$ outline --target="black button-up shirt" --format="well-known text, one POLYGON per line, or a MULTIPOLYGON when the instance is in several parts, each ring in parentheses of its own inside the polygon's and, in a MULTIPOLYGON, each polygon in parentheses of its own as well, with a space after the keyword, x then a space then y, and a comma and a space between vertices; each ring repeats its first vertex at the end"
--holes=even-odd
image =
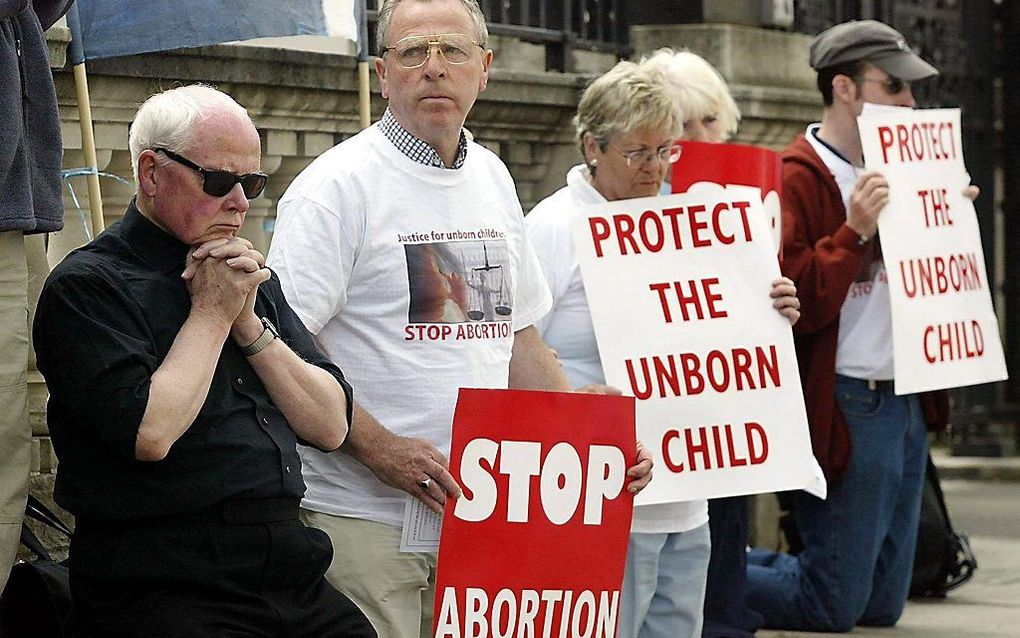
MULTIPOLYGON (((300 442, 236 344, 228 337, 221 351, 209 392, 196 419, 160 462, 135 460, 136 435, 147 404, 152 375, 163 361, 190 312, 190 297, 181 276, 188 247, 142 216, 132 202, 124 218, 86 246, 72 253, 52 271, 41 294, 34 326, 34 340, 39 367, 49 387, 48 420, 50 433, 59 462, 55 490, 56 501, 76 516, 96 520, 133 519, 197 512, 229 498, 301 497, 305 490, 296 444, 300 442)), ((334 374, 347 396, 348 413, 336 416, 351 422, 352 392, 339 369, 320 352, 306 328, 286 302, 276 273, 259 287, 255 313, 275 323, 284 342, 303 359, 334 374)))

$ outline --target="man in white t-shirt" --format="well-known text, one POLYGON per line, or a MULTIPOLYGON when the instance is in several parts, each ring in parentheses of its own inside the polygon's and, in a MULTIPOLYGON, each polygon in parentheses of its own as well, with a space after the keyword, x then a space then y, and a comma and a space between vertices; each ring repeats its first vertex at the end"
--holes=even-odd
MULTIPOLYGON (((485 89, 493 53, 485 48, 487 29, 476 0, 386 0, 379 9, 377 74, 389 107, 378 123, 323 154, 297 177, 281 200, 268 262, 279 274, 288 301, 328 355, 343 364, 356 393, 354 420, 344 454, 302 453, 307 492, 303 504, 303 520, 330 533, 336 553, 326 578, 363 608, 381 636, 407 638, 431 635, 435 566, 434 553, 399 553, 400 531, 408 493, 436 511, 461 491, 447 469, 452 418, 458 387, 569 390, 570 384, 533 325, 550 309, 550 294, 524 230, 522 210, 509 171, 495 155, 466 138, 463 123, 479 92, 485 89)), ((629 471, 631 493, 640 490, 650 478, 651 460, 644 453, 629 471)))
POLYGON ((783 152, 783 272, 796 282, 803 315, 794 328, 814 452, 829 482, 828 498, 823 501, 800 491, 793 498, 797 527, 805 549, 797 556, 756 549, 748 556, 748 606, 764 615, 765 627, 812 631, 849 631, 856 625, 895 625, 905 606, 912 571, 927 447, 927 427, 945 426, 947 408, 945 393, 898 396, 893 391, 894 366, 889 292, 877 229, 878 217, 888 200, 888 183, 880 173, 865 171, 856 119, 865 103, 916 107, 910 83, 937 75, 937 70, 912 52, 901 34, 881 22, 866 20, 839 24, 815 37, 809 56, 826 107, 821 124, 813 124, 783 152))

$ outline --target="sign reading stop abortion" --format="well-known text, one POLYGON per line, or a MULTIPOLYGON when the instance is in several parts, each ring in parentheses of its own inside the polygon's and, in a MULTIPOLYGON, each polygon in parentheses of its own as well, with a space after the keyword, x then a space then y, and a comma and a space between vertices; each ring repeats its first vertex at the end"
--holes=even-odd
POLYGON ((883 257, 888 276, 892 315, 896 394, 904 394, 1007 379, 1007 371, 992 302, 976 213, 972 202, 962 194, 969 181, 962 152, 959 109, 912 110, 905 108, 868 106, 858 120, 866 167, 881 172, 890 183, 889 203, 878 216, 883 257))
POLYGON ((435 638, 611 638, 616 635, 623 575, 634 498, 626 490, 626 468, 635 463, 634 398, 582 394, 462 389, 455 409, 449 470, 463 488, 462 498, 447 500, 438 559, 434 629, 435 638))
POLYGON ((780 272, 758 188, 699 183, 680 195, 609 202, 576 210, 572 230, 606 381, 636 398, 638 437, 655 457, 655 479, 637 498, 637 504, 678 501, 803 488, 824 497, 825 481, 812 454, 790 323, 772 307, 771 284, 780 272))

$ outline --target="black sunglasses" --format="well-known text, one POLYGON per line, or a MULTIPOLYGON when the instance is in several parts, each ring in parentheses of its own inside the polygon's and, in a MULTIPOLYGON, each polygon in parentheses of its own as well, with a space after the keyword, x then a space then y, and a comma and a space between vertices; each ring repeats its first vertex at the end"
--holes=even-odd
POLYGON ((157 147, 154 151, 163 153, 169 158, 198 172, 203 178, 203 191, 207 194, 214 197, 222 197, 226 195, 233 189, 234 185, 240 183, 245 196, 248 200, 258 198, 262 193, 268 181, 268 174, 258 172, 241 175, 225 171, 213 171, 205 169, 184 157, 165 148, 157 147))
POLYGON ((859 81, 878 83, 882 85, 887 94, 892 95, 896 95, 903 91, 906 88, 910 86, 910 82, 901 79, 893 76, 890 76, 888 80, 883 80, 875 78, 870 78, 862 76, 855 79, 859 81))

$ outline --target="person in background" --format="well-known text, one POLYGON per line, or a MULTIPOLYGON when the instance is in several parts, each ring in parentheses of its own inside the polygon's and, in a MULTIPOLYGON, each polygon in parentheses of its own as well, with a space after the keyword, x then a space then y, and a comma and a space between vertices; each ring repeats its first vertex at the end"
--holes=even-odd
MULTIPOLYGON (((685 116, 682 140, 717 143, 728 141, 737 130, 741 117, 738 107, 725 81, 716 69, 702 57, 690 51, 675 51, 665 47, 641 59, 640 66, 659 75, 679 104, 685 116)), ((672 171, 668 171, 661 194, 670 194, 672 171)))
MULTIPOLYGON (((525 224, 552 293, 552 310, 536 324, 544 340, 557 352, 572 386, 578 387, 605 382, 579 266, 571 238, 570 213, 579 206, 659 194, 666 172, 680 156, 679 144, 686 115, 659 75, 630 62, 621 62, 584 89, 575 119, 577 138, 584 162, 567 171, 567 185, 540 202, 526 217, 525 224)), ((624 638, 695 638, 701 635, 706 577, 710 552, 707 505, 704 500, 635 506, 620 608, 619 637, 624 638)), ((797 320, 799 303, 791 282, 781 278, 773 284, 774 306, 792 321, 797 320)))
MULTIPOLYGON (((746 550, 748 538, 748 496, 710 499, 708 504, 711 550, 707 579, 702 637, 707 638, 748 638, 753 635, 761 619, 748 611, 746 600, 746 550)), ((682 140, 715 143, 725 142, 736 132, 740 118, 739 110, 724 80, 717 70, 703 58, 691 52, 662 49, 643 59, 640 66, 660 76, 668 91, 678 102, 685 117, 682 140)), ((669 193, 670 186, 664 184, 664 192, 669 193)))
POLYGON ((29 311, 25 234, 56 232, 64 226, 61 193, 62 141, 56 94, 50 69, 45 31, 69 9, 74 0, 0 0, 0 591, 4 590, 18 547, 28 491, 31 454, 31 430, 29 425, 27 372, 29 357, 28 317, 29 311))

